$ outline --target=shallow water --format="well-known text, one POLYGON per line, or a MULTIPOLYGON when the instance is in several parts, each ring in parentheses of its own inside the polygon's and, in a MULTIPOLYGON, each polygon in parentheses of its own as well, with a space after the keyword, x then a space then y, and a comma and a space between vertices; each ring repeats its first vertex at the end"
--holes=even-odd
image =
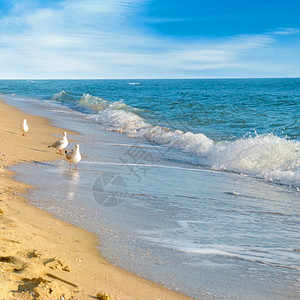
POLYGON ((62 106, 71 108, 75 112, 82 112, 85 118, 110 130, 123 133, 135 138, 146 140, 165 147, 182 151, 189 155, 180 157, 185 161, 212 169, 240 173, 267 181, 294 186, 300 189, 300 122, 300 79, 222 79, 218 80, 143 80, 139 81, 119 80, 0 80, 0 93, 7 95, 14 94, 16 99, 20 96, 21 101, 24 96, 44 102, 56 103, 62 106))
MULTIPOLYGON (((18 172, 17 178, 38 187, 30 193, 30 201, 36 205, 51 212, 58 217, 96 233, 101 239, 101 252, 111 262, 152 280, 199 299, 297 299, 300 291, 300 251, 299 222, 300 210, 299 193, 295 185, 277 184, 257 177, 212 167, 209 163, 199 164, 199 156, 164 143, 154 143, 150 140, 140 139, 116 132, 106 124, 99 124, 87 114, 62 106, 58 103, 27 100, 23 97, 14 97, 8 101, 27 111, 50 117, 57 125, 76 130, 84 134, 78 139, 85 157, 79 165, 79 171, 68 170, 68 162, 61 160, 55 162, 23 164, 13 168, 18 172)), ((297 142, 274 136, 256 136, 251 140, 254 150, 265 139, 271 140, 272 145, 297 142)), ((238 144, 237 140, 229 143, 233 148, 238 144)), ((295 171, 297 166, 294 159, 295 171)))
POLYGON ((197 298, 205 295, 209 298, 278 299, 296 299, 299 287, 299 208, 294 205, 297 195, 290 194, 281 187, 266 187, 265 183, 227 175, 198 170, 151 167, 138 185, 127 172, 127 166, 81 162, 79 172, 67 170, 68 165, 63 162, 48 165, 40 164, 22 165, 14 169, 21 174, 19 178, 31 184, 35 184, 38 188, 31 193, 30 199, 36 205, 71 223, 92 231, 101 236, 101 252, 112 262, 136 273, 197 298), (121 178, 112 185, 107 183, 117 175, 121 178), (193 188, 194 181, 203 182, 197 189, 193 188), (183 176, 188 176, 188 181, 183 180, 183 176), (103 184, 96 183, 103 178, 103 184), (105 203, 102 198, 108 199, 105 203), (117 188, 119 193, 115 195, 117 188), (112 196, 113 200, 107 197, 112 196))

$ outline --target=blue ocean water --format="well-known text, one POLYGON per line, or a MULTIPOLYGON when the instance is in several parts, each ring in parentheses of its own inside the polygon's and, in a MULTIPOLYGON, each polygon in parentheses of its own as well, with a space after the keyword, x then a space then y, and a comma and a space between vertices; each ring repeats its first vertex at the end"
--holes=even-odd
POLYGON ((299 175, 300 103, 300 79, 228 79, 226 80, 140 80, 136 82, 125 80, 75 80, 1 81, 0 93, 21 95, 45 101, 52 101, 84 113, 95 122, 103 125, 112 130, 125 133, 129 136, 147 140, 156 144, 179 149, 191 154, 196 164, 219 170, 241 173, 271 181, 299 186, 300 179, 299 175))
POLYGON ((110 261, 136 273, 196 298, 210 299, 297 299, 299 291, 300 205, 299 197, 300 181, 300 79, 218 79, 210 80, 0 80, 0 97, 28 112, 46 116, 65 129, 74 129, 83 134, 79 139, 84 159, 78 172, 68 170, 66 161, 44 164, 32 163, 15 167, 20 179, 38 187, 29 196, 33 203, 74 224, 95 232, 102 238, 101 251, 110 261))

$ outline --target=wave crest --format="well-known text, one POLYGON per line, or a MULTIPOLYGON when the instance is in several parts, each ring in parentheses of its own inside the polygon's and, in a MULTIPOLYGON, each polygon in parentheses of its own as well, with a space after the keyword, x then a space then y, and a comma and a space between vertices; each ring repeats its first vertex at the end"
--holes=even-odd
MULTIPOLYGON (((278 137, 272 134, 258 135, 254 137, 243 138, 233 141, 216 142, 201 133, 184 132, 180 130, 171 130, 170 128, 152 125, 144 118, 141 110, 127 105, 122 101, 112 102, 100 97, 97 97, 86 93, 82 95, 80 99, 75 101, 76 105, 88 108, 95 113, 87 117, 107 127, 107 129, 126 134, 131 137, 143 139, 162 145, 180 150, 197 155, 200 159, 201 163, 216 170, 223 170, 231 172, 235 172, 260 178, 269 181, 300 187, 300 142, 278 137)), ((53 99, 61 99, 69 95, 64 90, 54 96, 53 99)))
POLYGON ((53 99, 54 100, 63 100, 68 94, 68 92, 64 90, 61 91, 61 92, 54 94, 53 99))
POLYGON ((85 94, 83 94, 83 95, 77 103, 80 105, 82 105, 89 108, 93 111, 99 111, 107 109, 121 109, 127 106, 123 102, 123 101, 112 102, 104 99, 104 98, 93 96, 87 93, 85 94))
POLYGON ((296 186, 300 186, 300 143, 275 136, 272 134, 266 134, 264 135, 258 135, 252 138, 242 139, 233 142, 219 143, 211 153, 212 168, 219 170, 224 170, 237 172, 261 178, 268 181, 291 184, 296 186))

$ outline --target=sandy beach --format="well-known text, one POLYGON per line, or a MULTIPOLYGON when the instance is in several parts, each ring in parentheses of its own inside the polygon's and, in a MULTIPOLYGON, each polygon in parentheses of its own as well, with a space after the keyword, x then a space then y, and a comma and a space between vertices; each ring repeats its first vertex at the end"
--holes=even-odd
POLYGON ((46 147, 65 131, 69 134, 75 134, 65 129, 51 126, 49 120, 44 118, 25 114, 10 106, 0 102, 0 248, 0 299, 96 299, 97 292, 106 293, 117 299, 191 299, 110 264, 100 256, 97 246, 99 242, 95 235, 57 219, 48 213, 30 205, 22 195, 34 188, 12 179, 12 172, 8 171, 7 167, 24 162, 38 162, 62 159, 55 150, 46 147), (22 136, 20 126, 26 117, 30 128, 27 137, 22 136))

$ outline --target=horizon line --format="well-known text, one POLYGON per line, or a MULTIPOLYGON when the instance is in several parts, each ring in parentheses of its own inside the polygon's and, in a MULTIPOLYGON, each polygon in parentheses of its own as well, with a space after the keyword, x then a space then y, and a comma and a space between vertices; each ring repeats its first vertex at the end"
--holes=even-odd
POLYGON ((213 80, 228 79, 300 79, 300 76, 283 76, 281 77, 193 77, 171 78, 0 78, 0 80, 210 80, 215 79, 213 80))

